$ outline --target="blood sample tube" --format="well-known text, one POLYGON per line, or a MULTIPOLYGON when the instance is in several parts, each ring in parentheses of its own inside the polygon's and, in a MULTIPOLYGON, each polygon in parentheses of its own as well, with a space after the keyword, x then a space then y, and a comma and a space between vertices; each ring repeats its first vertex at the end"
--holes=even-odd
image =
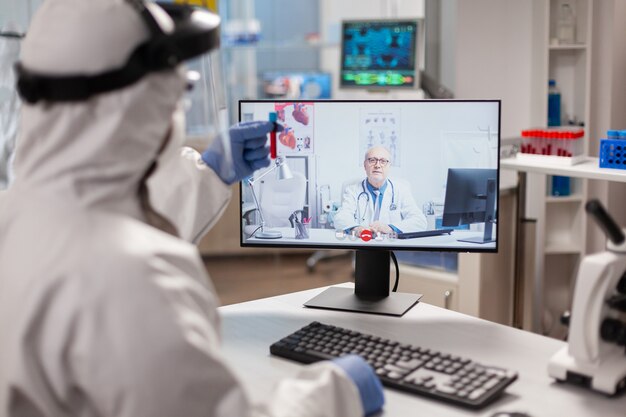
MULTIPOLYGON (((271 159, 276 159, 277 155, 277 150, 276 133, 275 126, 274 128, 270 133, 270 155, 271 159)), ((269 121, 274 123, 274 125, 277 121, 277 113, 275 112, 270 112, 269 115, 269 121)))

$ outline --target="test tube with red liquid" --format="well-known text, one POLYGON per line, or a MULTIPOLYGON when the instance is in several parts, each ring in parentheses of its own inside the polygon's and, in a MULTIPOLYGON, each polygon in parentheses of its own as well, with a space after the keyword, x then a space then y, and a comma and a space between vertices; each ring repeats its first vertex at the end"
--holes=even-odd
MULTIPOLYGON (((276 129, 275 125, 273 129, 270 133, 270 155, 271 159, 276 159, 277 155, 276 129)), ((269 115, 269 121, 275 124, 276 124, 277 120, 277 113, 275 112, 270 112, 269 115)))

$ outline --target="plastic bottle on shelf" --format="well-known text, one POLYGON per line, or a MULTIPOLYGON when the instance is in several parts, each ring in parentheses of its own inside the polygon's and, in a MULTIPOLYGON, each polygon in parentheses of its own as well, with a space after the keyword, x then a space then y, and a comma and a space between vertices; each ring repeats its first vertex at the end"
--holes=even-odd
POLYGON ((561 95, 556 85, 556 81, 553 79, 549 79, 548 100, 548 126, 561 126, 561 95))
POLYGON ((575 16, 573 6, 570 2, 565 1, 560 4, 558 16, 557 29, 557 37, 560 44, 571 44, 575 43, 575 16))
POLYGON ((571 192, 570 185, 570 177, 562 176, 552 176, 552 196, 569 196, 571 192))

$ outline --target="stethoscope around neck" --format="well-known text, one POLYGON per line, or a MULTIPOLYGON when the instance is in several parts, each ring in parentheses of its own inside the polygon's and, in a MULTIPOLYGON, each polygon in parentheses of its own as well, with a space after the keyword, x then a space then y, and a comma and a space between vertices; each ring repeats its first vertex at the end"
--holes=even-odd
MULTIPOLYGON (((363 222, 365 219, 365 214, 368 205, 370 201, 370 196, 368 191, 366 190, 365 179, 362 182, 362 191, 358 194, 357 199, 357 211, 355 216, 355 220, 358 220, 360 217, 360 222, 363 222), (362 196, 366 197, 365 198, 365 210, 361 210, 361 206, 360 204, 362 196)), ((395 189, 394 185, 391 180, 387 180, 391 187, 392 196, 392 200, 388 210, 393 211, 397 210, 397 206, 395 203, 395 189)))

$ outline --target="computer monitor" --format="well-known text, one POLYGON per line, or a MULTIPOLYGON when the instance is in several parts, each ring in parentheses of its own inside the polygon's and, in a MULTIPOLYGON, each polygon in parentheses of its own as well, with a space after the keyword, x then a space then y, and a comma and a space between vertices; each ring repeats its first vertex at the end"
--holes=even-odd
POLYGON ((364 20, 346 21, 342 22, 341 45, 340 87, 345 88, 387 89, 394 88, 417 88, 419 84, 419 68, 417 51, 418 33, 420 21, 411 19, 399 20, 364 20))
POLYGON ((464 169, 450 168, 448 172, 445 201, 442 221, 442 225, 450 227, 478 223, 485 223, 483 236, 460 239, 460 241, 476 243, 486 243, 493 242, 492 229, 495 220, 498 173, 497 169, 464 169))
MULTIPOLYGON (((349 101, 341 100, 315 101, 287 101, 245 100, 239 102, 240 120, 267 120, 273 112, 284 129, 276 134, 276 158, 269 167, 261 169, 240 184, 241 215, 241 246, 267 248, 351 249, 356 251, 355 290, 332 287, 305 304, 305 306, 384 314, 401 315, 417 302, 417 295, 390 292, 390 251, 498 252, 497 209, 487 232, 484 222, 456 228, 443 225, 442 216, 484 210, 487 202, 475 196, 486 191, 475 189, 469 194, 459 193, 457 175, 448 176, 449 171, 460 172, 464 169, 489 171, 489 180, 495 176, 496 186, 488 193, 497 203, 500 136, 500 100, 349 101), (443 208, 447 192, 458 192, 458 199, 449 198, 443 208), (413 237, 415 232, 440 233, 434 236, 413 237), (468 210, 477 200, 480 207, 475 211, 468 210), (478 238, 480 242, 472 242, 470 238, 478 238)), ((470 182, 482 183, 479 175, 469 175, 470 182)))

